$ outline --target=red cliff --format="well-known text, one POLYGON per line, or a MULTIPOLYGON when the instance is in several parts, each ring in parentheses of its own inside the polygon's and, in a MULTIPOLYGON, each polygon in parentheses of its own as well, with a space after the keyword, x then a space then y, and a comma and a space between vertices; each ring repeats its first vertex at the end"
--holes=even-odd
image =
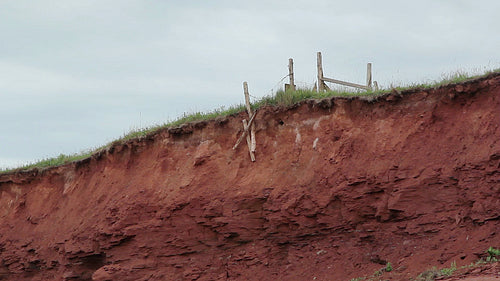
POLYGON ((251 162, 245 145, 231 149, 241 132, 243 114, 161 130, 147 137, 115 144, 85 160, 53 168, 0 174, 0 280, 345 280, 371 274, 390 262, 394 270, 383 274, 386 279, 407 280, 432 266, 447 267, 454 261, 460 266, 477 260, 489 246, 500 247, 500 74, 494 74, 468 82, 436 88, 392 93, 377 98, 337 98, 304 101, 288 108, 267 107, 260 109, 256 118, 257 162, 251 162))

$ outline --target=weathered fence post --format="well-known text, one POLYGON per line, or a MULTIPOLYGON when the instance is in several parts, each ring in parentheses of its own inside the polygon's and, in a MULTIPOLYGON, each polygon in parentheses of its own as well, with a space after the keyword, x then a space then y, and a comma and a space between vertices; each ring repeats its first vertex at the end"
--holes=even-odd
POLYGON ((250 101, 248 88, 248 84, 247 82, 243 82, 243 86, 244 90, 245 101, 247 112, 250 116, 252 114, 251 112, 250 101))
POLYGON ((370 88, 371 90, 372 86, 372 65, 373 64, 369 63, 367 65, 367 71, 366 86, 370 88))
POLYGON ((236 142, 234 146, 233 145, 233 150, 237 149, 238 145, 240 144, 243 139, 243 138, 247 136, 249 132, 248 124, 249 125, 253 124, 253 122, 257 113, 257 111, 256 110, 250 119, 247 124, 247 127, 244 126, 244 129, 238 140, 236 142))
MULTIPOLYGON (((255 156, 253 150, 252 152, 252 147, 253 143, 251 139, 251 136, 247 134, 246 137, 246 139, 249 151, 250 157, 252 162, 255 162, 255 156)), ((245 118, 244 120, 242 120, 244 128, 244 131, 247 131, 248 129, 248 124, 245 118)), ((253 127, 253 124, 252 125, 253 127)))
POLYGON ((323 74, 322 63, 322 57, 321 52, 317 52, 317 70, 318 74, 317 89, 318 92, 322 92, 325 90, 324 86, 324 82, 323 78, 324 78, 323 74))
MULTIPOLYGON (((248 83, 246 82, 243 83, 244 88, 244 92, 245 98, 246 107, 249 118, 253 115, 252 110, 250 105, 250 101, 248 87, 248 83)), ((252 155, 256 150, 255 129, 255 125, 253 123, 250 128, 251 133, 250 136, 251 143, 249 146, 252 155)), ((252 157, 252 161, 255 161, 254 158, 255 157, 252 157)))
POLYGON ((296 87, 294 83, 294 74, 293 63, 293 59, 291 58, 290 57, 288 67, 289 71, 289 75, 290 83, 288 86, 288 89, 284 89, 286 90, 295 91, 296 89, 296 87))

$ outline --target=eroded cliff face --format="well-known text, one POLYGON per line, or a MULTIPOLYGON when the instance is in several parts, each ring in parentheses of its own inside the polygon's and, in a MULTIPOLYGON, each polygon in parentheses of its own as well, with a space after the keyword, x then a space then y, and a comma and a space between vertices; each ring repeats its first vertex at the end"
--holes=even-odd
POLYGON ((391 261, 394 271, 383 276, 395 280, 404 280, 434 265, 449 266, 453 260, 459 265, 472 263, 490 246, 500 247, 500 75, 495 74, 470 82, 428 90, 393 93, 371 100, 340 98, 303 102, 289 108, 264 108, 257 114, 257 162, 250 162, 245 144, 232 151, 232 147, 242 130, 241 121, 245 114, 163 130, 145 138, 115 145, 87 160, 46 170, 36 170, 0 175, 0 276, 7 280, 344 280, 372 273, 391 261))

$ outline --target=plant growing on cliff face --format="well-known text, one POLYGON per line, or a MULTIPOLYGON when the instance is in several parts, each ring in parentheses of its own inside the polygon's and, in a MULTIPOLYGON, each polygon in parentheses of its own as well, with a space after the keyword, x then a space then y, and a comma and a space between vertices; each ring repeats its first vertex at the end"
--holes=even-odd
POLYGON ((431 281, 435 280, 435 278, 440 276, 440 273, 434 266, 433 269, 425 271, 418 275, 416 279, 414 280, 419 281, 431 281))
MULTIPOLYGON (((449 276, 453 274, 457 270, 457 266, 455 260, 449 268, 444 268, 439 270, 435 267, 422 273, 418 275, 415 281, 434 281, 437 277, 449 276)), ((492 248, 494 247, 489 247, 486 251, 489 257, 479 259, 479 260, 468 265, 462 266, 461 265, 460 269, 469 268, 481 267, 490 262, 497 262, 500 258, 500 249, 492 248)))
POLYGON ((486 259, 487 262, 496 262, 500 256, 500 249, 497 249, 490 246, 486 252, 488 253, 488 257, 486 259))
POLYGON ((453 261, 450 268, 445 268, 441 269, 441 272, 440 270, 442 276, 449 276, 453 274, 453 272, 457 270, 456 262, 454 261, 453 261))
POLYGON ((387 262, 386 267, 381 269, 374 272, 372 276, 375 277, 381 276, 384 272, 391 272, 393 270, 392 266, 390 262, 387 262))
POLYGON ((417 276, 416 281, 432 281, 439 277, 452 275, 457 269, 456 263, 454 260, 449 268, 444 268, 439 270, 435 267, 429 270, 425 271, 417 276))
POLYGON ((385 270, 387 272, 391 272, 393 270, 392 266, 390 262, 389 261, 386 265, 385 270))

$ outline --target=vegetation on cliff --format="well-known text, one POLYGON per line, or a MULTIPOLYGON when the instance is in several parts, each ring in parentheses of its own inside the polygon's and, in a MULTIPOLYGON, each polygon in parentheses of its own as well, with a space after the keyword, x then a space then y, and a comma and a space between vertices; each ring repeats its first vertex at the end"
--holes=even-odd
MULTIPOLYGON (((274 95, 266 96, 252 104, 254 110, 267 105, 278 106, 288 106, 303 100, 312 99, 319 99, 335 97, 374 97, 383 95, 394 91, 401 92, 414 89, 428 89, 463 82, 488 76, 493 73, 500 73, 500 69, 488 71, 481 75, 472 75, 466 72, 460 71, 442 76, 442 79, 426 83, 416 83, 406 86, 390 86, 386 88, 382 88, 377 91, 360 91, 334 90, 323 92, 317 92, 313 89, 299 89, 295 91, 278 91, 274 95)), ((109 147, 115 143, 143 137, 161 129, 179 126, 193 121, 210 120, 219 117, 229 116, 246 110, 244 104, 239 104, 227 108, 223 107, 207 112, 184 113, 181 117, 174 121, 163 124, 133 130, 118 139, 100 147, 85 150, 79 153, 71 154, 61 154, 57 156, 39 160, 16 168, 0 169, 0 173, 5 173, 36 168, 44 168, 58 166, 88 158, 93 154, 109 147)))

